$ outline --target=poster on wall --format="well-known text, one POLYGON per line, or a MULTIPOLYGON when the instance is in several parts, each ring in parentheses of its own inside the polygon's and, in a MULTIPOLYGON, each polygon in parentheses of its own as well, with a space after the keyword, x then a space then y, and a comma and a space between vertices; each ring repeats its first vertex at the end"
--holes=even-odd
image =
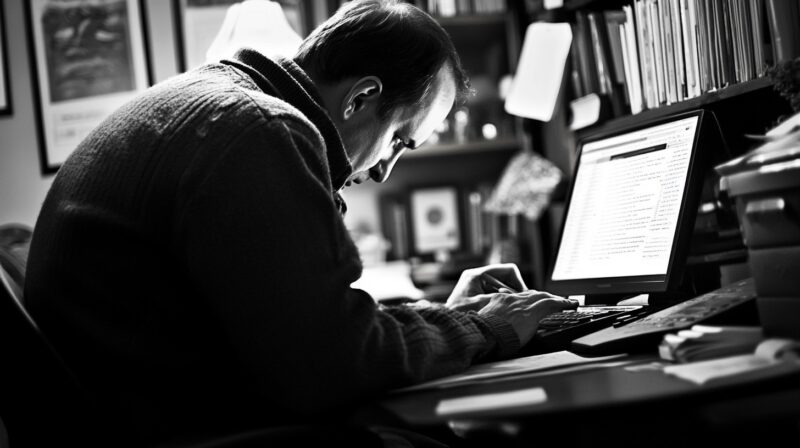
POLYGON ((11 104, 8 71, 8 65, 6 41, 6 37, 5 20, 2 1, 0 4, 0 115, 7 115, 11 113, 11 104))
POLYGON ((112 112, 150 85, 142 11, 140 0, 31 0, 25 3, 32 54, 43 172, 55 172, 86 135, 112 112))
POLYGON ((459 212, 458 192, 455 187, 445 186, 415 189, 410 192, 411 215, 414 249, 419 254, 432 253, 440 251, 451 252, 460 248, 461 234, 459 212))
POLYGON ((241 0, 173 0, 176 8, 176 21, 178 65, 181 71, 187 71, 210 61, 217 60, 217 56, 225 53, 221 47, 227 39, 238 40, 246 43, 255 39, 268 41, 274 37, 281 38, 287 36, 294 40, 290 33, 295 33, 297 42, 284 42, 290 48, 299 44, 300 36, 304 35, 304 19, 307 0, 254 1, 250 0, 246 3, 241 0))

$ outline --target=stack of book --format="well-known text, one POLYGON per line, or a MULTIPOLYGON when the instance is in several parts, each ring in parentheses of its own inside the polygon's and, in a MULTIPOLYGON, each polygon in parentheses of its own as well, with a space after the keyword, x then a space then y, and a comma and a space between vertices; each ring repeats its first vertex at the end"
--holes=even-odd
POLYGON ((432 14, 444 17, 449 17, 461 15, 484 14, 501 13, 506 11, 506 0, 415 0, 416 5, 426 10, 432 14))
POLYGON ((619 9, 576 11, 573 26, 574 45, 571 57, 571 86, 577 98, 590 94, 597 94, 607 99, 615 116, 668 105, 734 84, 748 81, 764 75, 768 66, 775 62, 800 56, 800 7, 797 2, 778 0, 635 0, 619 9))

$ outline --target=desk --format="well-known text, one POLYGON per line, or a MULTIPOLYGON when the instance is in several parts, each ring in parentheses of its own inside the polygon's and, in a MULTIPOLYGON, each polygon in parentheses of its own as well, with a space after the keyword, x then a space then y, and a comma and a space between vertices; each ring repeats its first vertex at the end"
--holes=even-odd
POLYGON ((745 440, 757 440, 759 446, 797 446, 800 436, 800 372, 784 373, 756 380, 730 380, 701 386, 664 374, 659 370, 628 370, 630 365, 645 365, 660 359, 655 355, 637 355, 634 364, 552 374, 540 373, 447 389, 425 390, 385 397, 377 406, 410 428, 439 437, 447 430, 461 437, 451 439, 461 446, 477 447, 536 446, 607 446, 672 447, 692 445, 719 446, 723 443, 741 446, 745 440), (541 386, 547 394, 547 402, 508 410, 496 410, 450 418, 436 415, 435 408, 440 399, 477 394, 501 392, 541 386))

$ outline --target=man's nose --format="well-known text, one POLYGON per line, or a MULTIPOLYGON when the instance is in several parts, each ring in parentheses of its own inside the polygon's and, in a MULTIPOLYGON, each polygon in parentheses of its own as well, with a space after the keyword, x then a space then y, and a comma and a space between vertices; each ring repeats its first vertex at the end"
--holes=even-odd
POLYGON ((402 147, 402 148, 394 152, 390 158, 386 160, 380 161, 380 167, 381 171, 379 177, 377 181, 381 183, 385 182, 388 178, 394 166, 402 155, 406 151, 407 147, 402 147))

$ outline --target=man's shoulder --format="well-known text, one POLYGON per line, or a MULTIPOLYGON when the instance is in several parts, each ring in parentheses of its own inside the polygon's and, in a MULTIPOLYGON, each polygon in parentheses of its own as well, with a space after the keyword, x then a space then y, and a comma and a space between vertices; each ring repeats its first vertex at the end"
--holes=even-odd
POLYGON ((266 124, 277 124, 282 123, 293 131, 300 132, 309 138, 318 139, 322 137, 316 125, 294 105, 284 99, 263 91, 251 78, 232 67, 222 64, 209 64, 174 77, 162 83, 161 90, 170 92, 165 95, 175 98, 184 97, 177 102, 183 105, 178 107, 188 107, 195 109, 190 104, 198 101, 214 105, 210 106, 212 110, 207 110, 209 116, 225 114, 229 117, 239 116, 239 119, 232 120, 244 126, 252 124, 252 120, 259 120, 266 124))

